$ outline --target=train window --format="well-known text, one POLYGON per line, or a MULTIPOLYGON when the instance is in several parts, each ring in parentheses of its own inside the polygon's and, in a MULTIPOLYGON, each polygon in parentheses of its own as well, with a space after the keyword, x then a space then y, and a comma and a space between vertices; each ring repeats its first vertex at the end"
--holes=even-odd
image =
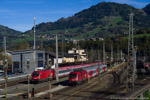
POLYGON ((58 72, 60 73, 70 72, 72 70, 70 69, 65 69, 67 70, 62 70, 58 72))
POLYGON ((76 78, 76 74, 70 74, 70 78, 76 78))
POLYGON ((33 73, 32 76, 35 77, 39 76, 39 73, 33 73))

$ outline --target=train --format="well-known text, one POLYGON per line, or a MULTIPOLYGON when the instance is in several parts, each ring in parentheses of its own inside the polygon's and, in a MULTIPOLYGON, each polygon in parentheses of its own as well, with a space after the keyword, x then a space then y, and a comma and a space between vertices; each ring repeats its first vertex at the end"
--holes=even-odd
MULTIPOLYGON (((56 78, 56 68, 48 70, 45 70, 33 71, 31 75, 32 76, 32 80, 30 81, 35 82, 39 82, 51 80, 56 78)), ((91 63, 87 64, 84 64, 80 65, 70 66, 62 67, 58 68, 58 77, 63 77, 69 75, 69 73, 75 71, 76 70, 80 70, 78 69, 82 70, 86 68, 89 68, 94 66, 98 66, 98 63, 91 63)))
POLYGON ((103 64, 100 65, 100 69, 99 71, 98 65, 93 67, 87 68, 86 68, 83 70, 70 72, 69 77, 69 81, 70 85, 75 84, 77 84, 82 83, 82 82, 87 80, 88 78, 92 78, 98 75, 98 70, 101 74, 102 73, 107 71, 107 65, 103 64))

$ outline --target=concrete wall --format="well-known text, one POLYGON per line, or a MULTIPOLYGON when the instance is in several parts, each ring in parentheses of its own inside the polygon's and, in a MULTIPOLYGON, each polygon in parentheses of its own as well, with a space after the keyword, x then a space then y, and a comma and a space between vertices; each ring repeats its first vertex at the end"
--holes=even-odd
POLYGON ((29 51, 13 52, 12 55, 12 72, 15 73, 21 72, 26 73, 28 73, 27 65, 27 61, 28 59, 30 63, 28 64, 30 64, 29 73, 31 73, 39 68, 39 69, 43 69, 45 66, 45 61, 46 63, 45 56, 45 51, 39 50, 35 50, 37 51, 29 51), (34 65, 35 63, 35 67, 34 65), (40 65, 42 66, 39 66, 40 65))

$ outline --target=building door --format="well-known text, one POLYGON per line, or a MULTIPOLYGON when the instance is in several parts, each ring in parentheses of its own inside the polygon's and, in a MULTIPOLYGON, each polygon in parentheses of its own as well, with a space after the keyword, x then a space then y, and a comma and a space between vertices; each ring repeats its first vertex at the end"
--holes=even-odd
POLYGON ((13 73, 19 73, 20 72, 19 65, 19 61, 15 61, 14 63, 13 61, 13 73))

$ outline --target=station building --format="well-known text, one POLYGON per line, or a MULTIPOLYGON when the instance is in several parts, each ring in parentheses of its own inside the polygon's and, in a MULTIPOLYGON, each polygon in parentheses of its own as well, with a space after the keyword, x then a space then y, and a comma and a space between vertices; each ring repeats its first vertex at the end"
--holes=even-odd
MULTIPOLYGON (((27 64, 28 62, 30 67, 29 69, 29 73, 31 73, 36 70, 41 69, 42 69, 48 65, 53 64, 54 64, 54 59, 56 58, 56 54, 54 52, 50 52, 45 50, 24 50, 20 51, 11 51, 12 57, 12 73, 16 73, 20 72, 21 73, 26 73, 24 74, 28 73, 27 64)), ((60 55, 59 58, 60 60, 60 55)))
MULTIPOLYGON (((27 74, 28 72, 27 63, 30 66, 29 71, 29 73, 32 73, 33 71, 43 69, 48 66, 52 65, 54 65, 50 67, 53 68, 57 67, 55 66, 56 62, 56 53, 54 52, 43 50, 39 50, 35 49, 37 50, 31 49, 33 50, 26 50, 16 51, 12 51, 10 52, 12 56, 12 73, 22 73, 27 74)), ((86 54, 84 50, 80 50, 72 49, 73 50, 69 50, 68 53, 63 53, 63 55, 61 51, 61 53, 58 53, 58 63, 62 64, 69 63, 80 62, 87 61, 88 60, 86 56, 86 54)))

